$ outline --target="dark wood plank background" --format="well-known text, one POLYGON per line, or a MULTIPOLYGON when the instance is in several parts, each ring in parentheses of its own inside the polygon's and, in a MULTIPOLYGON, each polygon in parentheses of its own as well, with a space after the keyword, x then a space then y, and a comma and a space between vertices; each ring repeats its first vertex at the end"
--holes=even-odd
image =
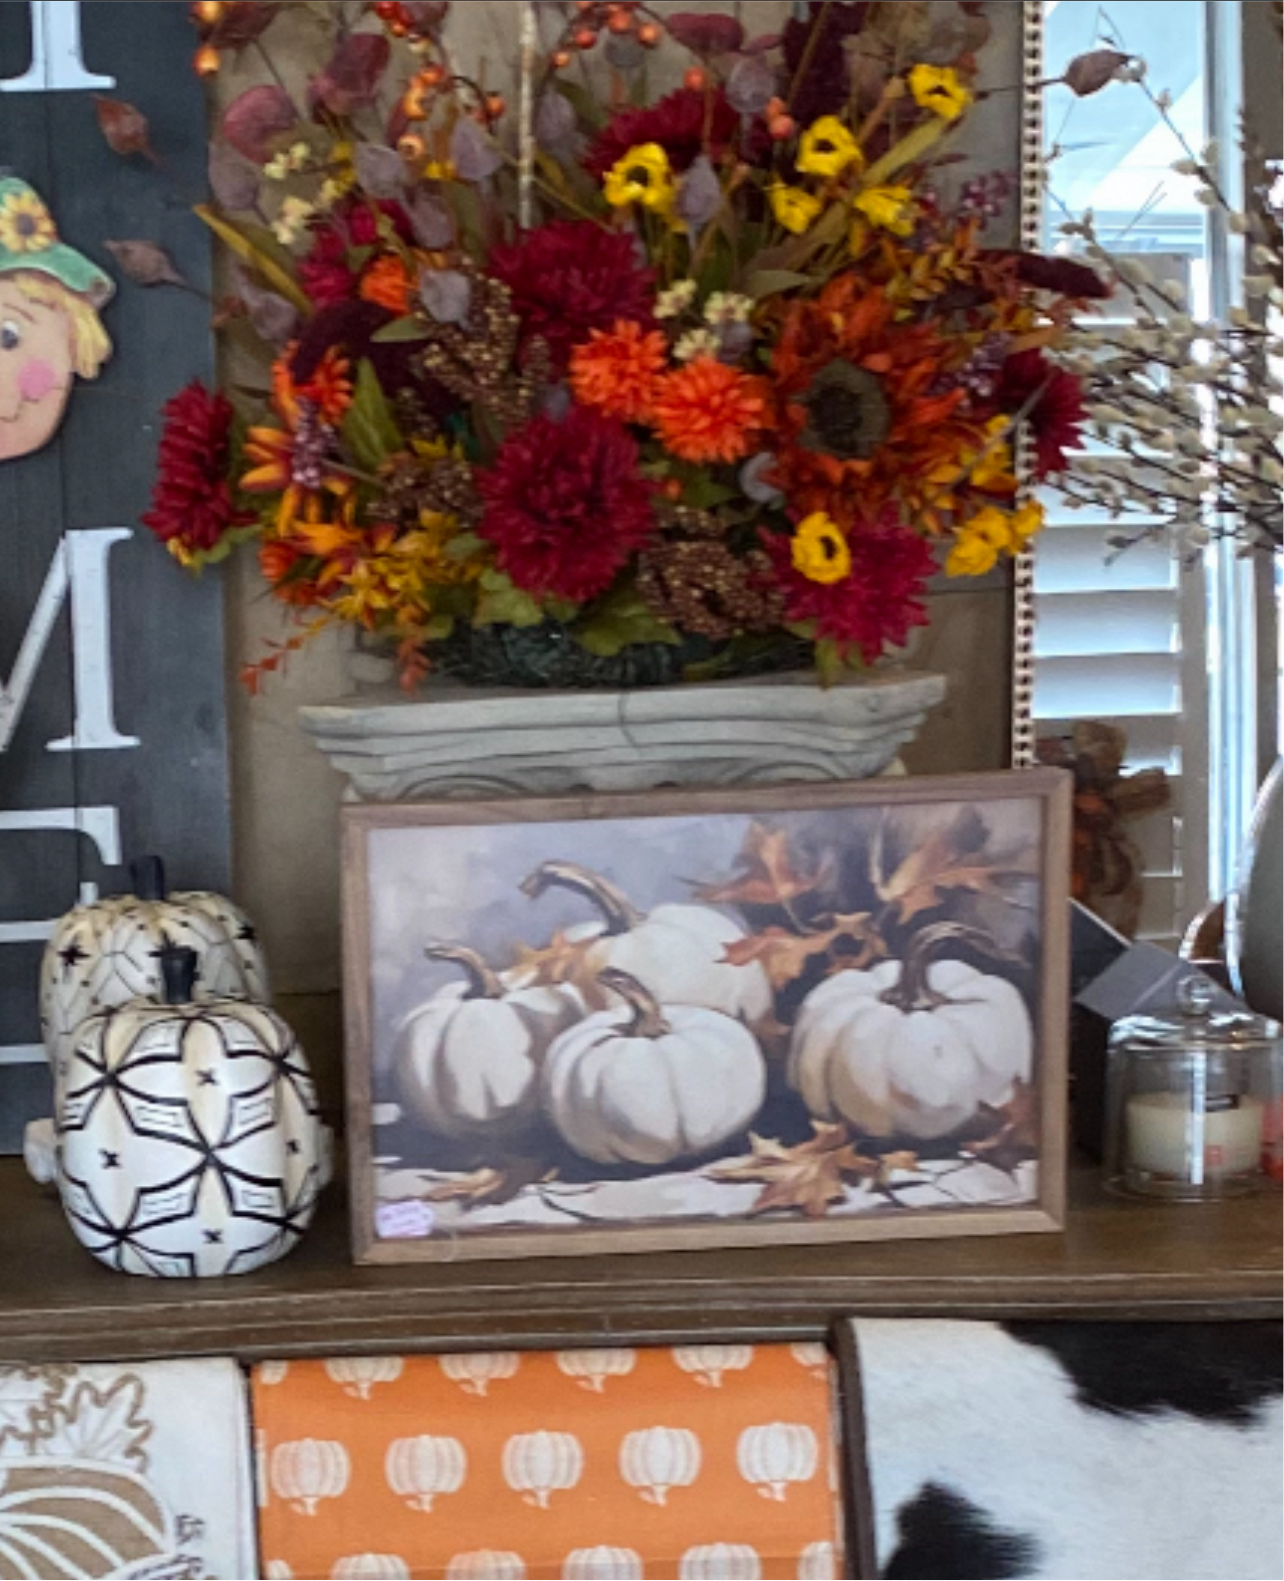
MULTIPOLYGON (((123 860, 147 850, 164 854, 176 887, 226 887, 230 857, 224 666, 219 578, 187 578, 138 523, 150 497, 161 405, 192 376, 212 377, 208 237, 188 207, 203 190, 206 150, 205 95, 189 67, 195 39, 181 0, 91 0, 80 7, 86 69, 117 78, 110 94, 138 105, 149 118, 162 167, 112 154, 98 129, 92 92, 0 92, 0 164, 31 182, 50 205, 65 241, 91 256, 118 279, 117 295, 102 314, 116 351, 96 382, 77 382, 60 435, 39 454, 0 463, 0 676, 8 677, 60 538, 69 529, 128 528, 132 536, 109 550, 115 725, 141 745, 115 751, 49 752, 46 744, 73 729, 74 685, 70 622, 64 605, 13 740, 0 757, 0 1152, 18 1149, 25 1120, 48 1111, 47 1073, 16 1051, 38 1043, 36 988, 41 940, 21 937, 71 907, 87 883, 108 894, 128 888, 123 867, 105 865, 91 840, 74 832, 16 830, 7 814, 50 808, 117 808, 123 860), (160 241, 198 292, 140 288, 123 280, 103 242, 134 237, 160 241)), ((0 0, 0 80, 25 73, 31 60, 32 8, 23 0, 0 0)))

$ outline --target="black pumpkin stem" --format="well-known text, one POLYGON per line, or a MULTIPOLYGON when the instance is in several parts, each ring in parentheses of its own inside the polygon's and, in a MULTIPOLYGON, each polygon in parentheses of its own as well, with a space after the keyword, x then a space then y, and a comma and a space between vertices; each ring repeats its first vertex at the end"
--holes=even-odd
POLYGON ((521 891, 530 899, 537 899, 550 888, 560 886, 581 893, 594 903, 605 918, 607 936, 619 936, 640 925, 645 919, 645 914, 638 909, 621 889, 609 880, 574 862, 558 860, 552 860, 543 863, 521 883, 521 891))
POLYGON ((635 976, 619 968, 606 967, 597 974, 597 981, 623 998, 633 1011, 633 1019, 624 1032, 624 1036, 657 1039, 666 1035, 671 1029, 664 1017, 658 1000, 635 976))
POLYGON ((143 902, 163 902, 168 895, 164 862, 159 856, 152 854, 137 858, 129 865, 134 895, 143 902))
POLYGON ((195 985, 199 972, 199 957, 194 949, 167 944, 158 952, 163 983, 163 1002, 169 1006, 180 1006, 193 1003, 195 985))
POLYGON ((504 995, 505 989, 498 975, 479 953, 465 946, 433 945, 427 947, 424 952, 427 958, 457 964, 464 970, 468 979, 468 999, 501 999, 504 995))

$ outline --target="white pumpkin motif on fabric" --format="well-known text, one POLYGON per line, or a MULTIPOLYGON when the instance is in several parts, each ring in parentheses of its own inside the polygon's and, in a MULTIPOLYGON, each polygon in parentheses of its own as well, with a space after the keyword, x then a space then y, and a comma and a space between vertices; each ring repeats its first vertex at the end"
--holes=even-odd
POLYGON ((460 1440, 447 1436, 421 1435, 392 1441, 385 1458, 385 1477, 392 1492, 405 1501, 410 1508, 423 1513, 431 1513, 436 1498, 458 1492, 465 1482, 468 1468, 467 1454, 460 1440))
POLYGON ((446 1581, 523 1581, 528 1574, 522 1556, 512 1552, 482 1550, 454 1556, 448 1563, 445 1571, 446 1581))
POLYGON ((351 1478, 351 1463, 347 1450, 340 1441, 304 1439, 281 1443, 271 1451, 269 1477, 272 1491, 285 1500, 296 1513, 315 1517, 322 1502, 339 1498, 346 1492, 351 1478))
POLYGON ((515 1352, 479 1352, 444 1355, 439 1358, 439 1366, 446 1377, 459 1385, 464 1393, 485 1398, 492 1382, 512 1378, 520 1368, 520 1356, 515 1352))
POLYGON ((808 1545, 799 1556, 797 1573, 798 1581, 838 1581, 837 1555, 834 1545, 827 1541, 820 1541, 808 1545))
POLYGON ((778 1423, 746 1428, 737 1441, 737 1467, 743 1479, 754 1486, 762 1496, 781 1502, 786 1500, 789 1485, 808 1482, 816 1475, 819 1459, 819 1448, 815 1432, 806 1424, 778 1423))
POLYGON ((789 1354, 796 1363, 807 1371, 817 1382, 828 1376, 830 1358, 826 1345, 818 1342, 794 1342, 789 1347, 789 1354))
POLYGON ((135 895, 104 899, 74 908, 59 922, 43 954, 40 981, 40 1014, 46 1051, 56 1074, 65 1067, 76 1029, 90 1014, 118 1007, 134 999, 159 995, 163 985, 157 957, 164 946, 194 948, 199 956, 198 996, 271 1002, 267 971, 253 925, 243 911, 225 897, 206 891, 166 892, 163 864, 151 857, 134 864, 135 895))
POLYGON ((373 1552, 347 1556, 337 1561, 330 1572, 331 1581, 409 1581, 411 1570, 405 1560, 396 1555, 373 1552))
POLYGON ((619 1455, 620 1473, 625 1483, 636 1489, 646 1502, 666 1506, 671 1490, 691 1487, 698 1477, 702 1462, 701 1444, 696 1434, 688 1429, 658 1426, 628 1433, 621 1443, 619 1455))
POLYGON ((600 1394, 604 1392, 608 1378, 627 1376, 634 1371, 637 1361, 637 1351, 627 1348, 592 1348, 557 1352, 556 1363, 560 1371, 586 1391, 600 1394))
POLYGON ((696 1383, 711 1388, 721 1388, 725 1373, 745 1370, 751 1366, 754 1352, 750 1346, 690 1346, 674 1348, 673 1359, 678 1367, 693 1378, 696 1383))
POLYGON ((760 1555, 749 1545, 720 1543, 689 1549, 682 1555, 679 1566, 680 1581, 758 1581, 762 1574, 760 1555))
POLYGON ((176 1555, 179 1546, 170 1515, 147 1479, 124 1466, 60 1458, 6 1459, 0 1460, 0 1576, 22 1579, 55 1575, 72 1578, 140 1573, 146 1566, 176 1555), (88 1555, 92 1569, 84 1568, 88 1555))
POLYGON ((254 1370, 257 1381, 265 1386, 278 1386, 285 1381, 289 1373, 290 1364, 286 1361, 280 1360, 269 1360, 258 1363, 254 1370))
POLYGON ((563 1432, 540 1432, 510 1436, 504 1448, 502 1458, 503 1475, 509 1487, 522 1494, 525 1502, 541 1509, 549 1509, 552 1493, 569 1491, 577 1485, 583 1475, 584 1457, 582 1445, 575 1435, 563 1432))
POLYGON ((904 962, 884 961, 867 971, 841 970, 808 994, 795 1021, 787 1077, 816 1119, 846 1121, 867 1137, 900 1135, 927 1140, 945 1137, 972 1120, 981 1104, 997 1108, 1012 1098, 1018 1082, 1029 1083, 1033 1066, 1033 1027, 1019 989, 1001 977, 989 975, 960 960, 934 958, 934 953, 959 931, 951 924, 939 924, 920 933, 904 962))
POLYGON ((274 1559, 267 1562, 264 1571, 266 1581, 294 1581, 293 1570, 287 1562, 278 1559, 274 1559))
POLYGON ((289 1028, 270 1008, 224 1000, 192 1003, 189 975, 167 1005, 143 1000, 89 1019, 78 1032, 58 1102, 59 1188, 74 1234, 99 1260, 123 1272, 163 1277, 209 1276, 249 1272, 290 1252, 310 1222, 327 1173, 316 1098, 306 1058, 289 1028))
POLYGON ((595 1548, 574 1550, 565 1557, 562 1569, 562 1581, 642 1581, 645 1575, 644 1560, 636 1551, 618 1547, 600 1546, 595 1548))
POLYGON ((342 1357, 325 1360, 324 1367, 327 1376, 341 1387, 350 1397, 365 1401, 370 1399, 375 1385, 394 1383, 402 1374, 405 1365, 400 1357, 342 1357))

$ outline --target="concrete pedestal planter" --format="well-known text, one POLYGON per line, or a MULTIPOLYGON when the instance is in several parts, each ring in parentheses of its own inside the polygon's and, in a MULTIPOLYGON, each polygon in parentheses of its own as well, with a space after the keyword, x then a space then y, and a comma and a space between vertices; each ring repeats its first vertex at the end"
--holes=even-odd
POLYGON ((643 789, 661 785, 736 784, 871 777, 887 769, 946 691, 945 679, 934 675, 890 671, 823 689, 803 674, 613 691, 487 690, 444 680, 428 682, 419 695, 407 698, 392 688, 300 710, 303 728, 348 780, 352 799, 371 801, 643 789))

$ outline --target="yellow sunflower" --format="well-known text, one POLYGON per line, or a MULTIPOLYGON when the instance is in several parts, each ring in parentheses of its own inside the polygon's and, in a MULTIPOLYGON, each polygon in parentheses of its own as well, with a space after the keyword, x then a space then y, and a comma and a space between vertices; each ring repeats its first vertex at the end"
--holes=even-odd
POLYGON ((58 233, 48 210, 33 191, 10 193, 0 204, 0 246, 11 253, 22 254, 44 251, 57 243, 58 233))
POLYGON ((818 511, 811 514, 798 524, 790 546, 793 567, 809 580, 823 584, 831 584, 842 580, 850 573, 852 561, 846 538, 837 524, 824 512, 818 511))

